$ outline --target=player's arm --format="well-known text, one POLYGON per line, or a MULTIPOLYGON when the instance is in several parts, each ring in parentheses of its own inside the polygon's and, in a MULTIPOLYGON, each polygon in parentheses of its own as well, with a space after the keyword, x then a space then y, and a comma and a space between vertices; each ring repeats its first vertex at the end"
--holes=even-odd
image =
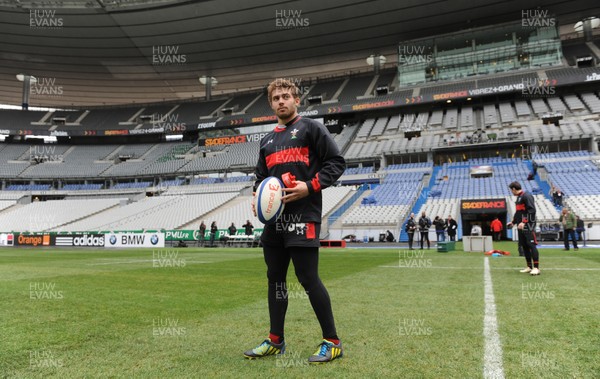
POLYGON ((304 182, 300 181, 294 182, 297 184, 292 188, 283 188, 286 194, 283 198, 284 203, 295 201, 320 191, 332 185, 343 173, 346 167, 345 161, 333 139, 323 125, 310 124, 310 143, 313 150, 319 155, 319 159, 321 163, 321 168, 314 177, 309 180, 304 182))
POLYGON ((516 211, 515 210, 512 221, 507 224, 507 229, 513 229, 511 228, 515 225, 518 225, 519 221, 517 219, 517 214, 520 212, 516 211))
POLYGON ((346 168, 346 164, 345 160, 341 154, 337 145, 325 127, 321 125, 313 125, 311 132, 311 137, 314 149, 319 154, 321 163, 321 168, 314 178, 306 182, 310 194, 318 192, 334 184, 341 176, 346 168))
POLYGON ((527 193, 527 196, 524 196, 524 200, 526 211, 526 213, 522 222, 531 226, 535 225, 536 218, 536 214, 535 201, 533 195, 527 193))
POLYGON ((268 170, 266 162, 266 159, 264 155, 264 150, 260 148, 259 152, 259 156, 254 173, 256 178, 253 188, 253 196, 251 204, 253 214, 256 218, 257 215, 255 207, 255 203, 256 191, 259 185, 268 175, 268 170))

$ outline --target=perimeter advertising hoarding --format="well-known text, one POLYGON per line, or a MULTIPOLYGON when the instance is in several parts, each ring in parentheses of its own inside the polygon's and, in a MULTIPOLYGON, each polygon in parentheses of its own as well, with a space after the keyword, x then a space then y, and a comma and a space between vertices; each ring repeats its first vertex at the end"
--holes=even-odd
POLYGON ((80 247, 105 247, 105 234, 60 234, 56 236, 55 243, 56 246, 64 246, 71 247, 69 246, 80 247))
POLYGON ((41 246, 54 246, 55 242, 55 236, 48 234, 28 234, 14 233, 14 244, 17 246, 32 246, 36 247, 41 246))
POLYGON ((194 241, 198 240, 199 230, 165 230, 165 241, 194 241))
POLYGON ((165 235, 162 233, 120 233, 122 234, 109 233, 105 235, 105 248, 133 248, 148 247, 152 248, 157 247, 165 247, 165 235))
MULTIPOLYGON (((165 241, 197 241, 199 234, 199 230, 165 230, 165 241)), ((218 240, 223 237, 229 235, 228 229, 219 229, 216 234, 215 239, 218 240)), ((262 234, 263 228, 253 229, 253 235, 258 236, 262 234)), ((244 227, 237 230, 236 235, 245 235, 244 227)), ((205 233, 205 240, 208 240, 210 237, 210 232, 208 229, 205 233)))
POLYGON ((0 236, 0 246, 14 246, 14 234, 12 233, 1 233, 0 236))

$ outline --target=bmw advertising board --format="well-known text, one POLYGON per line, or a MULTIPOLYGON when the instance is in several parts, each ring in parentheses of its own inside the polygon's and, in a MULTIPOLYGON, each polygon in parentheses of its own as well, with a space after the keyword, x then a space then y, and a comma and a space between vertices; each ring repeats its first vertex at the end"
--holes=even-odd
POLYGON ((165 247, 165 240, 164 233, 123 233, 117 234, 113 233, 105 234, 105 242, 104 246, 107 248, 128 248, 151 247, 165 247))

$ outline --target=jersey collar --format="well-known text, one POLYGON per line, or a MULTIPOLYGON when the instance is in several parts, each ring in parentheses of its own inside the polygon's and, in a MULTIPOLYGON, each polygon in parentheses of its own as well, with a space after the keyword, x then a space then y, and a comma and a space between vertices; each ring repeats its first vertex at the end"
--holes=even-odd
POLYGON ((284 125, 277 125, 274 130, 276 132, 281 132, 285 130, 286 130, 287 127, 292 125, 299 121, 301 118, 300 114, 299 116, 298 114, 297 116, 284 125))

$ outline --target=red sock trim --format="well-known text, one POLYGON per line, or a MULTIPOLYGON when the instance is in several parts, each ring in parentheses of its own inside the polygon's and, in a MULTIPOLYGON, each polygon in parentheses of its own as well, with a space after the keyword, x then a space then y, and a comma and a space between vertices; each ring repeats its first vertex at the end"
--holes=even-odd
POLYGON ((269 334, 269 338, 273 343, 277 344, 280 344, 281 342, 281 337, 277 335, 271 333, 269 334))
POLYGON ((341 342, 340 341, 339 339, 326 338, 324 339, 335 344, 336 345, 337 345, 341 342))

